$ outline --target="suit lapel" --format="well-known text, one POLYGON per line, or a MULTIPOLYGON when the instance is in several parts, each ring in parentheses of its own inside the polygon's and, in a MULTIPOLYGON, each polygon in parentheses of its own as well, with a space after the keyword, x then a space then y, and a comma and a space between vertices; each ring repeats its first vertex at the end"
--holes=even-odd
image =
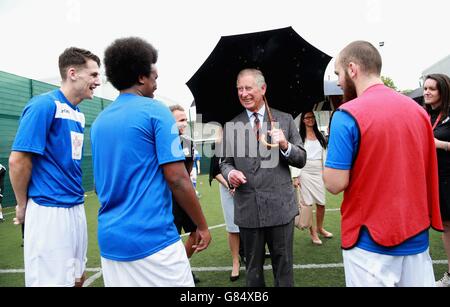
POLYGON ((245 125, 249 123, 250 123, 250 118, 248 116, 246 111, 244 109, 244 112, 243 112, 238 116, 237 121, 244 123, 245 125))

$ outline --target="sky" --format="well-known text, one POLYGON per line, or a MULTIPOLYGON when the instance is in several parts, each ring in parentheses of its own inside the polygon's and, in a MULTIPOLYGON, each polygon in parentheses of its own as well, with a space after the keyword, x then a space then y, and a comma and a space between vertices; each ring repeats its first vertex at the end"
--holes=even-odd
MULTIPOLYGON (((446 0, 285 0, 129 0, 125 1, 109 0, 0 0, 0 70, 41 81, 58 84, 59 78, 57 58, 66 47, 75 46, 88 49, 103 58, 104 49, 114 40, 121 37, 138 36, 153 44, 159 51, 158 67, 159 75, 156 97, 169 104, 178 103, 188 108, 194 98, 185 84, 206 59, 222 36, 261 31, 291 26, 308 42, 334 58, 344 46, 355 40, 367 40, 379 48, 383 61, 382 75, 390 77, 400 90, 414 89, 420 86, 419 79, 423 71, 450 53, 450 40, 448 36, 448 16, 450 1, 446 0), (384 42, 384 47, 378 47, 379 42, 384 42)), ((103 76, 103 84, 96 92, 97 96, 114 99, 117 94, 103 76)), ((333 60, 325 73, 324 79, 335 80, 333 60)))

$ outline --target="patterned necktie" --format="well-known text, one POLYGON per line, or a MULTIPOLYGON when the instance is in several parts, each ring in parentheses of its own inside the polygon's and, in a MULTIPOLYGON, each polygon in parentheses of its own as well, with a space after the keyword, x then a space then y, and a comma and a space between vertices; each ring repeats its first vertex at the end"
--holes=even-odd
POLYGON ((258 113, 254 112, 253 115, 255 117, 254 120, 254 124, 253 129, 255 133, 257 141, 259 142, 260 136, 260 130, 261 126, 260 121, 258 115, 258 113))

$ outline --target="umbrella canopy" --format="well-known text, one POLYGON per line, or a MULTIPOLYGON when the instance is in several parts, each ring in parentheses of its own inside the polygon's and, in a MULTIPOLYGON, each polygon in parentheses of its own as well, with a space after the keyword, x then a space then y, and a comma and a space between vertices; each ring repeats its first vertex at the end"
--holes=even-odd
POLYGON ((331 57, 316 48, 307 42, 290 27, 280 29, 222 37, 208 58, 187 83, 194 97, 198 114, 202 114, 202 122, 209 122, 214 121, 223 124, 244 110, 238 99, 236 84, 236 77, 241 70, 247 68, 256 68, 262 71, 265 77, 267 85, 266 96, 270 107, 292 114, 294 118, 301 112, 312 108, 314 104, 323 100, 324 74, 331 57))

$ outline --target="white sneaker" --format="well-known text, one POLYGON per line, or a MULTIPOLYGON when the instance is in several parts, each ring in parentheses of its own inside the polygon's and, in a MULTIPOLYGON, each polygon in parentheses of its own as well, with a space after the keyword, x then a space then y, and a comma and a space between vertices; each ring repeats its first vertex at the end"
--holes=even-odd
POLYGON ((450 276, 448 272, 445 272, 443 277, 440 280, 436 281, 436 287, 450 287, 450 276))

